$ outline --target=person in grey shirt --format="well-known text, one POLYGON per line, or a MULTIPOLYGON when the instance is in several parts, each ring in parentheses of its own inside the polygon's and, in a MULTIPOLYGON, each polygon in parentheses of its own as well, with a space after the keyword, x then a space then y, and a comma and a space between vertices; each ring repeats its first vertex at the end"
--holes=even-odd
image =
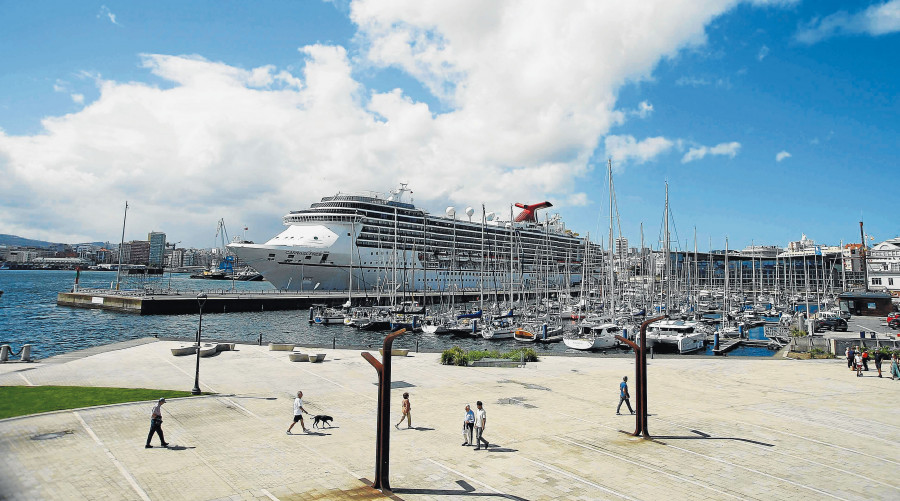
POLYGON ((475 418, 476 446, 475 450, 480 450, 482 441, 484 444, 486 450, 489 446, 489 442, 483 437, 483 431, 486 426, 486 412, 481 401, 477 401, 476 404, 477 410, 475 418))

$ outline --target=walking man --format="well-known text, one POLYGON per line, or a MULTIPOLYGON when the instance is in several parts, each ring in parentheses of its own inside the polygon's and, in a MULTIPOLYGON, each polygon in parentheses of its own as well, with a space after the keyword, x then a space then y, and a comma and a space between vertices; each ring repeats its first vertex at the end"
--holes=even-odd
POLYGON ((463 431, 464 442, 460 445, 464 446, 468 446, 472 445, 473 437, 473 433, 475 421, 475 413, 471 409, 469 405, 465 405, 465 413, 462 433, 463 431))
POLYGON ((400 419, 396 425, 395 423, 395 428, 399 429, 399 424, 403 422, 404 418, 407 420, 407 429, 411 428, 411 404, 409 400, 409 392, 404 392, 403 396, 403 400, 401 406, 401 410, 402 414, 400 419))
POLYGON ((477 411, 475 417, 476 446, 475 450, 480 450, 482 441, 484 444, 486 450, 489 446, 488 441, 483 436, 483 431, 486 425, 486 413, 480 400, 476 402, 477 411))
POLYGON ((874 358, 875 365, 878 373, 878 377, 881 378, 882 376, 882 362, 884 358, 884 353, 881 350, 875 351, 874 358))
POLYGON ((634 414, 634 410, 632 408, 630 404, 630 396, 627 385, 627 376, 623 376, 623 380, 620 384, 620 400, 617 409, 616 414, 620 416, 620 409, 623 402, 626 404, 631 414, 634 414))
POLYGON ((287 435, 291 435, 293 433, 291 431, 295 424, 299 421, 304 432, 309 432, 305 427, 302 415, 304 413, 310 416, 310 413, 304 409, 302 399, 303 395, 302 391, 298 391, 295 399, 293 403, 293 408, 294 414, 293 421, 287 430, 287 435))
POLYGON ((163 431, 161 427, 163 419, 162 420, 161 409, 162 405, 166 402, 165 398, 160 398, 155 406, 154 405, 151 411, 151 424, 145 447, 146 448, 152 448, 151 441, 154 433, 158 434, 162 447, 168 447, 169 444, 165 441, 163 431))

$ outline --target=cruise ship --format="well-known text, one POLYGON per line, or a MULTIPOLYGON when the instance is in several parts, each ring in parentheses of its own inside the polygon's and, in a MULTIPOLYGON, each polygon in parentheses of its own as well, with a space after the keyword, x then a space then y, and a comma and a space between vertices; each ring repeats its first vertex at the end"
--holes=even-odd
POLYGON ((356 290, 405 291, 478 289, 502 291, 542 285, 557 287, 580 282, 587 241, 566 228, 559 215, 539 217, 536 211, 553 206, 549 201, 531 205, 514 204, 522 210, 516 217, 503 221, 493 213, 484 213, 473 221, 474 210, 470 207, 459 218, 454 207, 448 207, 445 215, 433 215, 404 200, 410 192, 405 183, 386 196, 376 194, 338 194, 323 198, 306 209, 291 212, 282 218, 286 229, 263 244, 236 242, 228 245, 230 250, 280 290, 356 290))

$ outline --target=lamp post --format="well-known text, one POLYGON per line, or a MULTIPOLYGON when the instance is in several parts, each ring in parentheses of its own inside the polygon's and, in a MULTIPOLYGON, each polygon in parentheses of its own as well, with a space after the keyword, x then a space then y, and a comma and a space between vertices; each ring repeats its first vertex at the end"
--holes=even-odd
POLYGON ((195 380, 193 389, 191 391, 191 395, 198 395, 202 392, 199 387, 199 370, 200 348, 200 344, 202 328, 202 308, 207 299, 207 295, 204 293, 200 293, 197 297, 199 308, 199 324, 197 332, 196 347, 196 359, 195 380))

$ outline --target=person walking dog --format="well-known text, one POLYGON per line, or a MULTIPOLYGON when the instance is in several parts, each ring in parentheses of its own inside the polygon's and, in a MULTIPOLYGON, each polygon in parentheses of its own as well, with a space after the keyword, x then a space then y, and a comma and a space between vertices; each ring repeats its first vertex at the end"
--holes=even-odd
POLYGON ((168 447, 169 444, 165 441, 162 426, 161 406, 166 402, 165 398, 160 398, 155 406, 151 410, 151 424, 145 447, 146 448, 152 448, 151 441, 154 433, 158 434, 162 447, 168 447))
POLYGON ((630 404, 630 395, 628 390, 627 381, 628 380, 627 376, 623 376, 623 380, 620 384, 620 400, 616 412, 617 415, 620 415, 620 409, 623 402, 626 404, 631 414, 634 414, 634 410, 632 408, 630 404))
POLYGON ((286 434, 291 435, 292 433, 291 431, 295 424, 299 421, 304 432, 309 432, 305 427, 302 415, 304 413, 310 416, 310 413, 304 409, 302 399, 303 395, 302 391, 298 391, 297 396, 294 400, 293 407, 293 412, 294 414, 293 421, 287 430, 286 434))

